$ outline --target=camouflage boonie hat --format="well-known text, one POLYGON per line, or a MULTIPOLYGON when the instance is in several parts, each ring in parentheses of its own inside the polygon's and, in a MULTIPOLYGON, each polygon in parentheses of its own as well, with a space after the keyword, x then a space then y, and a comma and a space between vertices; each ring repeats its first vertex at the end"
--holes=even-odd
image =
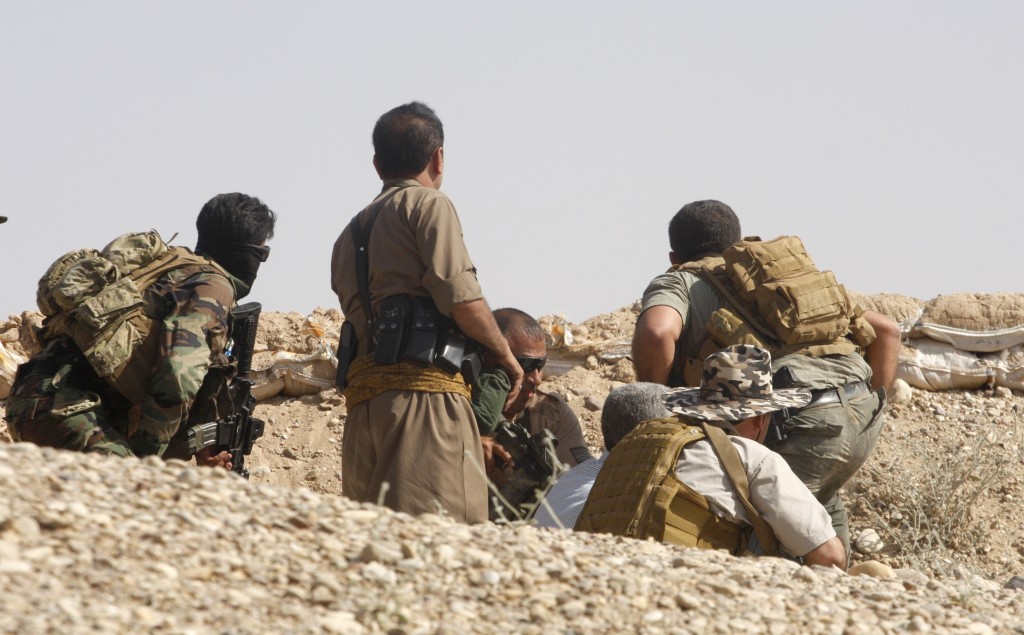
POLYGON ((787 389, 773 390, 770 352, 761 348, 749 345, 734 345, 706 357, 704 363, 700 388, 678 388, 667 391, 664 397, 666 407, 674 413, 704 420, 721 420, 733 422, 790 407, 800 407, 806 405, 811 399, 810 391, 803 389, 787 389))

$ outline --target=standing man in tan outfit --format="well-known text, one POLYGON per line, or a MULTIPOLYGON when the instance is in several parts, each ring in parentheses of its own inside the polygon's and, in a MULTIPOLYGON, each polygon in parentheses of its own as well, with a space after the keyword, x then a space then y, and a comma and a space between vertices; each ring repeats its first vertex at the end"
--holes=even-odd
POLYGON ((432 109, 414 101, 382 114, 373 131, 374 165, 384 185, 381 194, 356 216, 336 241, 332 257, 332 285, 345 315, 348 333, 343 333, 343 344, 356 340, 341 352, 342 362, 352 352, 344 391, 348 412, 343 438, 342 461, 343 494, 358 501, 381 502, 389 508, 413 514, 442 511, 462 522, 482 522, 488 518, 481 439, 469 400, 470 391, 456 361, 454 366, 439 354, 464 334, 488 350, 508 372, 512 381, 511 401, 520 389, 524 374, 494 321, 463 240, 461 224, 452 203, 440 190, 444 169, 443 126, 432 109), (362 266, 358 262, 357 241, 365 246, 362 266))

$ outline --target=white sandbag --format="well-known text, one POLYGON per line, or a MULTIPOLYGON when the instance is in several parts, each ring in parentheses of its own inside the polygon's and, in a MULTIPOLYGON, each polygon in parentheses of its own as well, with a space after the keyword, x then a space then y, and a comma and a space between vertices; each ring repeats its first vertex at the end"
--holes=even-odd
POLYGON ((996 369, 982 362, 976 354, 959 350, 950 344, 925 338, 913 340, 900 351, 896 376, 915 388, 933 391, 953 389, 973 389, 978 388, 995 379, 996 369))
POLYGON ((932 323, 918 322, 910 329, 910 336, 915 338, 926 337, 950 344, 959 350, 986 353, 1002 351, 1024 343, 1024 325, 1009 328, 979 331, 969 330, 932 323))
POLYGON ((1019 345, 1001 352, 996 355, 984 356, 999 362, 992 361, 996 371, 995 386, 1003 386, 1012 390, 1024 391, 1024 345, 1019 345))
POLYGON ((337 361, 329 349, 324 348, 307 356, 284 351, 274 353, 272 366, 257 373, 256 385, 252 392, 257 401, 267 399, 281 393, 293 397, 318 393, 334 386, 337 361))

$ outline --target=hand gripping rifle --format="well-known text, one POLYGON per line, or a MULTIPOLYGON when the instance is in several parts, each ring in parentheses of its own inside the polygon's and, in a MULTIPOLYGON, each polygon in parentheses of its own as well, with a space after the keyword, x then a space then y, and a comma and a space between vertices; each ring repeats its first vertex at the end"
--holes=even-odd
POLYGON ((265 425, 263 421, 252 416, 255 400, 251 393, 253 383, 250 377, 253 352, 261 306, 258 302, 250 302, 232 309, 231 337, 226 352, 227 356, 237 364, 237 373, 228 387, 232 405, 232 414, 219 420, 194 426, 187 431, 188 450, 194 454, 203 448, 214 446, 219 451, 227 451, 231 453, 232 470, 245 478, 249 478, 249 470, 244 467, 244 457, 251 453, 254 442, 263 435, 265 425))
POLYGON ((499 457, 495 458, 497 464, 507 479, 498 489, 500 496, 496 496, 491 507, 491 521, 505 517, 503 507, 510 506, 514 516, 526 520, 533 517, 539 495, 544 495, 556 481, 568 468, 558 460, 555 450, 558 440, 549 430, 543 429, 533 435, 519 422, 502 421, 494 433, 494 439, 510 453, 514 462, 514 467, 506 463, 499 457))

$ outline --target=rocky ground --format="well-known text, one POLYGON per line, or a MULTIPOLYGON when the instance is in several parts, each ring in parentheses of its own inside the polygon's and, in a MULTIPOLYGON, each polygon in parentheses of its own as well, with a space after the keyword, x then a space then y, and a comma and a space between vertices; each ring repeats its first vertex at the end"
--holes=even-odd
MULTIPOLYGON (((281 392, 256 406, 268 429, 249 458, 251 481, 173 461, 123 461, 41 449, 25 444, 0 443, 0 608, 0 632, 157 632, 180 633, 331 632, 343 633, 602 632, 1024 632, 1024 594, 1003 586, 1024 571, 1024 541, 1020 537, 1023 396, 1004 389, 932 393, 903 386, 893 400, 878 450, 844 492, 859 546, 853 558, 878 578, 799 568, 778 559, 743 559, 655 544, 520 526, 459 526, 440 518, 407 516, 350 502, 340 496, 340 441, 345 418, 344 400, 333 391, 299 380, 281 392)), ((625 353, 638 307, 629 306, 576 325, 550 315, 541 320, 559 346, 551 351, 553 376, 544 386, 563 395, 580 418, 593 453, 600 452, 599 409, 609 389, 634 377, 625 353)), ((275 350, 293 351, 308 371, 323 343, 336 336, 340 314, 325 309, 311 314, 267 314, 262 322, 256 368, 270 368, 275 350)), ((31 348, 27 327, 36 317, 29 313, 0 327, 0 342, 20 354, 31 348)), ((912 302, 886 296, 875 306, 900 320, 912 302)))

